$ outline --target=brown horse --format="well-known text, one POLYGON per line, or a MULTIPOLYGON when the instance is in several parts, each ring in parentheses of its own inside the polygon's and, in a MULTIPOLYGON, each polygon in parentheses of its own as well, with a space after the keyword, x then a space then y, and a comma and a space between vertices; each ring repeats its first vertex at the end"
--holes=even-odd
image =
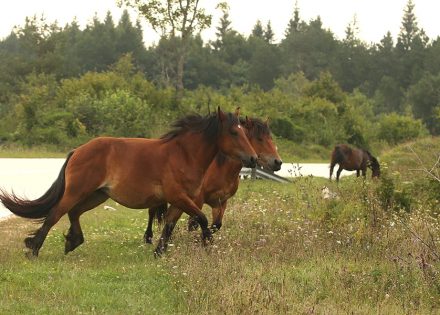
POLYGON ((341 145, 336 145, 332 152, 331 156, 330 173, 330 181, 332 176, 334 167, 336 164, 340 164, 336 174, 336 178, 337 182, 343 169, 350 171, 356 170, 358 178, 360 176, 360 172, 362 172, 362 176, 366 177, 366 171, 367 167, 371 168, 372 172, 372 177, 380 177, 380 166, 377 159, 371 155, 369 151, 361 149, 352 148, 344 144, 339 144, 341 145))
MULTIPOLYGON (((228 199, 232 197, 237 191, 239 183, 239 174, 242 167, 241 162, 228 158, 220 152, 209 167, 204 178, 200 194, 195 200, 196 203, 201 209, 204 203, 209 205, 212 209, 212 221, 211 230, 214 232, 221 228, 223 216, 226 208, 228 199)), ((258 163, 265 168, 277 171, 281 168, 282 161, 273 142, 268 124, 258 119, 246 119, 244 124, 248 138, 258 156, 258 163)), ((165 214, 165 224, 161 238, 155 252, 156 254, 161 255, 166 249, 169 238, 176 223, 182 214, 181 210, 172 204, 165 214)), ((149 223, 144 238, 147 243, 151 243, 152 239, 152 225, 153 217, 150 211, 149 223)), ((198 223, 192 216, 190 219, 190 226, 194 227, 194 220, 197 227, 198 223)))
POLYGON ((202 228, 203 239, 211 239, 211 234, 207 219, 197 204, 193 201, 198 195, 204 174, 219 151, 250 166, 255 166, 257 157, 236 115, 223 113, 219 108, 216 114, 203 117, 198 115, 189 115, 174 123, 174 129, 158 139, 122 138, 96 138, 72 151, 68 156, 57 179, 45 194, 36 200, 24 200, 1 189, 0 199, 4 206, 20 217, 43 220, 43 225, 32 235, 25 239, 25 244, 31 251, 33 256, 38 256, 39 251, 50 229, 67 212, 71 225, 66 236, 65 253, 70 252, 83 243, 84 239, 79 220, 80 215, 102 203, 109 198, 127 207, 140 209, 157 206, 167 202, 195 217, 202 228))

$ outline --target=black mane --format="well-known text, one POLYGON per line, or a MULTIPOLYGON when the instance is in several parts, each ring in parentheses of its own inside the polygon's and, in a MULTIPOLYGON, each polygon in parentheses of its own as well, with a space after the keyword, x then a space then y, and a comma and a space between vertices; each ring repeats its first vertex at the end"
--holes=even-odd
POLYGON ((253 118, 250 120, 252 120, 254 127, 252 131, 252 136, 257 137, 257 138, 262 136, 265 135, 270 135, 270 130, 268 126, 268 124, 264 123, 264 122, 257 118, 253 118))
MULTIPOLYGON (((221 129, 220 120, 217 113, 204 116, 197 114, 191 114, 181 118, 172 124, 172 129, 168 132, 161 136, 162 140, 169 141, 175 138, 188 132, 203 133, 204 139, 208 142, 216 141, 217 138, 221 129)), ((223 123, 228 127, 239 122, 237 117, 230 113, 226 114, 227 120, 223 123)))

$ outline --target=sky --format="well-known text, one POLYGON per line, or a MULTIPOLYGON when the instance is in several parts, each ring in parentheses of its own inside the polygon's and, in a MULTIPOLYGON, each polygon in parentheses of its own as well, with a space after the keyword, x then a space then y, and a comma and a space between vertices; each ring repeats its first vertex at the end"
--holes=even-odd
MULTIPOLYGON (((324 27, 331 30, 339 39, 345 38, 345 30, 355 17, 359 28, 358 37, 366 43, 378 43, 389 30, 395 40, 400 30, 403 13, 408 0, 262 0, 227 0, 230 8, 230 19, 232 23, 232 28, 245 36, 249 35, 258 19, 265 26, 269 20, 274 31, 276 42, 281 40, 289 21, 292 17, 296 1, 299 7, 300 19, 307 22, 320 16, 324 27)), ((17 25, 23 25, 26 16, 43 15, 50 22, 56 21, 62 26, 76 18, 82 28, 89 23, 95 14, 102 20, 105 16, 107 11, 111 12, 114 20, 118 21, 123 9, 117 7, 115 0, 37 0, 17 0, 9 1, 3 0, 7 5, 3 4, 0 13, 0 38, 2 39, 9 35, 13 27, 17 25)), ((415 7, 414 11, 420 28, 424 29, 429 38, 434 39, 440 36, 440 20, 437 15, 440 10, 440 0, 413 0, 415 7)), ((215 5, 220 1, 214 0, 200 0, 210 14, 214 15, 213 23, 211 29, 205 30, 202 34, 204 40, 214 39, 215 28, 219 23, 220 11, 215 9, 215 5)), ((140 19, 144 32, 144 39, 146 45, 150 45, 158 40, 158 36, 152 31, 144 21, 140 19)), ((131 10, 130 14, 134 21, 137 17, 136 13, 131 10)))

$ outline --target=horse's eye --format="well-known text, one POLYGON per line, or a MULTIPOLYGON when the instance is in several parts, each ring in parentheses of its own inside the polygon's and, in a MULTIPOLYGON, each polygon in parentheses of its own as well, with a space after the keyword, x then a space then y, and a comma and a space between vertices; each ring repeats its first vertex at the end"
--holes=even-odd
POLYGON ((238 135, 238 132, 235 130, 230 130, 231 135, 236 136, 238 135))
POLYGON ((259 137, 257 138, 259 142, 263 142, 263 138, 259 137))

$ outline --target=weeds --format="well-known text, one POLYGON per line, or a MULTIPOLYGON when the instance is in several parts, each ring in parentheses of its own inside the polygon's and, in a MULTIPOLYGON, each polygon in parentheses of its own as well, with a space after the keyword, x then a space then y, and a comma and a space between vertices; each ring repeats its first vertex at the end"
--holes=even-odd
POLYGON ((214 243, 207 247, 201 247, 199 232, 187 232, 185 217, 177 225, 169 252, 161 260, 153 259, 153 247, 142 243, 147 213, 123 208, 111 202, 105 205, 117 210, 93 210, 81 217, 86 243, 67 256, 63 256, 63 232, 68 228, 65 217, 50 233, 38 260, 30 262, 22 256, 22 238, 32 228, 21 219, 0 222, 0 297, 1 313, 35 312, 57 314, 85 313, 100 314, 140 313, 147 314, 387 314, 438 314, 440 310, 440 224, 437 191, 424 176, 405 173, 401 160, 396 168, 393 158, 383 157, 385 168, 381 181, 344 176, 338 184, 325 179, 301 177, 288 184, 278 184, 260 180, 242 182, 236 196, 230 200, 221 230, 214 234, 214 243))

